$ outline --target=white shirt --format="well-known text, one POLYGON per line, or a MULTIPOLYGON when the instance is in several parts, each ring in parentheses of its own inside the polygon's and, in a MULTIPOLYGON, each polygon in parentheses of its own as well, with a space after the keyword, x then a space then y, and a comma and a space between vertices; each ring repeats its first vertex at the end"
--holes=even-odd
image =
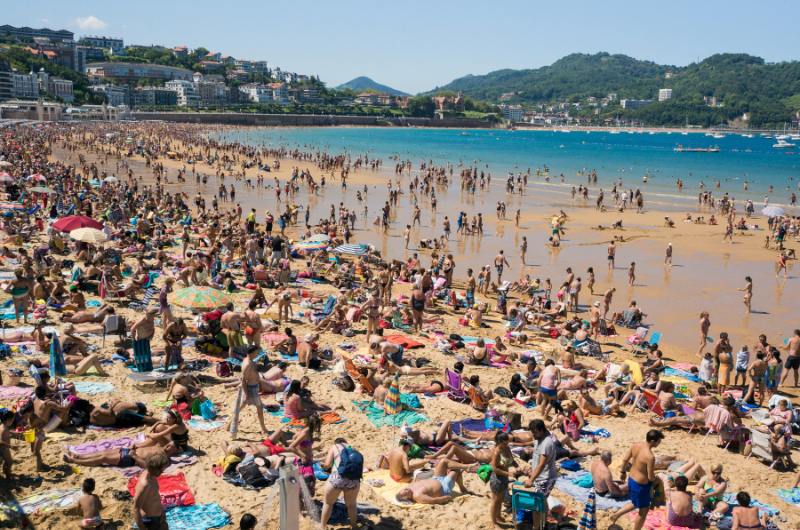
POLYGON ((699 378, 704 381, 710 381, 712 378, 712 369, 713 367, 711 359, 706 359, 704 358, 701 362, 699 370, 699 378))

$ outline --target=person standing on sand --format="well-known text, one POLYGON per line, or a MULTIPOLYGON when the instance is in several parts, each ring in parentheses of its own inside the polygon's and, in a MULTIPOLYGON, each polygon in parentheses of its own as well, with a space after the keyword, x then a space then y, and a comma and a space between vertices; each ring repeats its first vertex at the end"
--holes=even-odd
POLYGON ((411 225, 407 225, 407 227, 403 235, 405 242, 405 248, 407 251, 409 243, 410 239, 411 225))
POLYGON ((776 278, 778 278, 781 270, 785 271, 784 272, 784 280, 788 278, 787 261, 787 257, 786 252, 781 252, 778 261, 778 269, 776 273, 776 278))
POLYGON ((522 260, 522 263, 524 267, 526 265, 525 256, 527 249, 528 244, 527 243, 527 239, 524 235, 521 240, 523 240, 521 245, 520 248, 519 254, 522 260))
POLYGON ((739 291, 743 291, 746 293, 743 300, 743 304, 747 306, 747 313, 751 313, 752 287, 753 289, 752 280, 748 275, 745 279, 746 281, 746 287, 736 289, 739 291))
POLYGON ((145 471, 140 475, 136 485, 133 501, 133 514, 134 520, 140 530, 168 530, 168 525, 160 495, 158 478, 169 465, 169 461, 162 453, 154 453, 147 458, 145 471))
POLYGON ((476 281, 473 275, 473 271, 471 268, 467 270, 467 277, 465 294, 466 302, 468 308, 473 308, 475 301, 475 295, 476 281))
POLYGON ((702 359, 703 354, 703 350, 707 344, 708 337, 708 333, 710 326, 709 311, 702 311, 700 314, 700 320, 699 322, 700 328, 699 332, 701 336, 700 343, 700 347, 696 355, 702 359))
POLYGON ((497 270, 498 276, 498 281, 497 279, 498 286, 502 286, 502 277, 504 266, 508 266, 509 270, 511 267, 507 261, 504 255, 504 251, 500 250, 498 255, 494 258, 494 264, 497 270))
POLYGON ((593 267, 588 267, 587 272, 589 275, 589 279, 587 283, 587 287, 590 291, 590 295, 594 295, 593 288, 593 287, 595 283, 595 277, 593 269, 593 267))
POLYGON ((655 457, 652 450, 659 446, 664 437, 663 433, 656 429, 648 431, 645 442, 640 442, 633 444, 627 453, 621 465, 621 479, 625 481, 628 465, 631 461, 630 475, 627 479, 631 501, 611 516, 612 525, 616 525, 617 520, 623 515, 634 510, 638 510, 634 525, 634 530, 641 530, 652 503, 652 489, 656 479, 655 472, 655 457))
POLYGON ((728 242, 732 244, 732 239, 733 227, 730 220, 728 220, 726 224, 725 232, 724 237, 722 242, 725 243, 726 239, 727 239, 731 240, 728 242))
POLYGON ((632 286, 634 285, 635 277, 635 262, 632 262, 628 270, 629 281, 629 285, 632 286))
POLYGON ((615 259, 616 247, 614 241, 611 241, 607 248, 608 258, 608 269, 613 270, 615 266, 615 259))
POLYGON ((784 382, 787 378, 790 370, 794 372, 794 387, 798 387, 798 368, 800 368, 800 329, 795 329, 792 337, 788 339, 786 345, 779 345, 780 348, 788 351, 788 356, 784 365, 782 377, 778 386, 783 386, 784 382))
POLYGON ((578 304, 579 294, 581 290, 581 278, 579 277, 572 281, 569 288, 569 294, 570 298, 568 307, 571 306, 576 314, 579 312, 579 306, 578 304))
POLYGON ((664 264, 666 265, 668 261, 671 268, 672 264, 672 258, 673 250, 672 243, 669 243, 665 251, 665 260, 664 264))

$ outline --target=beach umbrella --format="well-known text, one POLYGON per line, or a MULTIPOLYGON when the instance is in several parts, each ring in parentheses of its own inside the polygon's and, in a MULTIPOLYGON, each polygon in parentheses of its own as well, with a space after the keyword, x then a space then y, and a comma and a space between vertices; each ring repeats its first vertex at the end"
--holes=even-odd
POLYGON ((587 501, 584 507, 583 513, 578 525, 577 530, 597 530, 596 511, 596 504, 595 497, 596 493, 594 488, 591 488, 589 492, 587 501))
POLYGON ((119 179, 115 177, 112 176, 104 178, 106 179, 103 180, 108 183, 114 183, 119 182, 119 179))
POLYGON ((7 161, 0 161, 0 167, 13 167, 13 164, 7 161))
POLYGON ((27 191, 31 192, 44 193, 54 194, 58 193, 56 191, 49 188, 48 187, 36 186, 37 187, 32 187, 27 189, 27 191))
POLYGON ((171 293, 168 298, 170 304, 185 308, 200 310, 210 310, 222 307, 233 301, 231 297, 222 291, 207 287, 190 287, 171 293))
POLYGON ((15 179, 10 174, 6 173, 0 173, 0 182, 4 183, 15 182, 15 179))
POLYGON ((782 208, 775 206, 767 206, 762 209, 761 213, 771 218, 775 217, 779 217, 784 216, 786 212, 782 208))
POLYGON ((39 180, 44 181, 46 181, 46 177, 40 174, 35 174, 31 176, 30 175, 29 179, 39 180))
MULTIPOLYGON (((402 409, 401 405, 399 389, 399 374, 395 374, 394 378, 386 395, 383 406, 384 412, 384 416, 389 415, 395 416, 402 409)), ((392 425, 393 425, 392 442, 392 446, 394 448, 396 423, 396 418, 393 418, 392 425)))
POLYGON ((14 202, 8 201, 0 201, 0 209, 17 210, 27 210, 25 206, 21 203, 14 202))
POLYGON ((306 242, 301 242, 293 246, 297 249, 309 251, 325 249, 329 245, 325 242, 319 241, 310 241, 306 242))
POLYGON ((334 252, 344 254, 362 256, 366 256, 367 254, 365 250, 359 245, 353 244, 345 244, 335 248, 334 252))
POLYGON ((330 241, 331 237, 325 234, 317 234, 312 236, 306 241, 319 241, 326 242, 330 241))
POLYGON ((89 243, 99 243, 107 241, 107 235, 103 231, 92 228, 79 228, 70 232, 70 237, 77 240, 89 243))
POLYGON ((103 225, 97 221, 85 216, 69 216, 58 220, 53 225, 55 229, 65 232, 71 232, 74 230, 81 228, 93 228, 99 230, 103 230, 103 225))

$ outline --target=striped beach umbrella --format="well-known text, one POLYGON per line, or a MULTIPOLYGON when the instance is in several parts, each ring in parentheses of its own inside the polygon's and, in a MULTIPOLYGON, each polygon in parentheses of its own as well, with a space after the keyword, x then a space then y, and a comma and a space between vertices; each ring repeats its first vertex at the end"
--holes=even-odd
POLYGON ((353 244, 345 244, 335 248, 334 252, 344 254, 350 255, 365 256, 367 255, 366 251, 359 245, 353 244))
POLYGON ((44 181, 46 181, 46 177, 42 175, 37 173, 37 174, 32 175, 28 178, 30 179, 44 181))
POLYGON ((70 237, 73 239, 89 243, 99 243, 107 241, 107 236, 105 232, 92 228, 80 228, 70 232, 70 237))
POLYGON ((222 307, 233 301, 231 297, 222 291, 207 287, 190 287, 171 293, 168 298, 169 303, 179 307, 200 310, 211 310, 222 307))
POLYGON ((294 244, 294 248, 301 250, 312 251, 319 250, 327 248, 327 243, 320 241, 307 241, 305 242, 301 242, 295 245, 294 244))
POLYGON ((14 202, 8 201, 0 201, 0 209, 15 210, 26 210, 26 207, 21 203, 14 202))
POLYGON ((401 405, 400 401, 399 384, 399 374, 395 374, 394 378, 386 396, 383 407, 384 411, 384 415, 395 415, 399 410, 401 405))
POLYGON ((766 216, 771 218, 784 216, 786 212, 782 208, 775 206, 767 206, 762 209, 761 213, 766 216))
POLYGON ((594 488, 591 488, 589 492, 587 501, 584 507, 582 515, 578 525, 577 530, 597 530, 596 507, 595 497, 596 493, 594 488))
POLYGON ((326 234, 317 234, 312 236, 306 241, 316 241, 329 242, 331 238, 326 234))
POLYGON ((4 173, 0 173, 0 182, 7 183, 11 182, 15 182, 15 180, 13 176, 7 173, 3 172, 4 173))

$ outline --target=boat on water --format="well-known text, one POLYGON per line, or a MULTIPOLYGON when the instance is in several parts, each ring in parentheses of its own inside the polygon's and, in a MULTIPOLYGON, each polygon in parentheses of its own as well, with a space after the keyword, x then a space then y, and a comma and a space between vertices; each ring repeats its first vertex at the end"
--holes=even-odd
POLYGON ((800 141, 800 135, 796 134, 795 134, 790 137, 791 142, 792 141, 800 141))
POLYGON ((754 138, 754 135, 750 134, 743 134, 742 137, 745 138, 754 138))
POLYGON ((673 150, 676 152, 686 152, 709 153, 716 153, 720 152, 719 147, 715 145, 714 147, 702 148, 698 148, 684 147, 680 144, 673 150))
POLYGON ((718 134, 715 134, 711 137, 719 139, 720 138, 725 138, 725 135, 717 133, 718 134))
POLYGON ((778 139, 778 143, 774 144, 772 148, 792 148, 796 147, 796 144, 788 142, 784 140, 780 139, 778 139))
POLYGON ((466 132, 462 132, 461 135, 464 136, 471 136, 471 134, 466 132))
POLYGON ((560 148, 565 148, 565 147, 563 144, 558 147, 560 148))
POLYGON ((781 134, 783 135, 779 135, 775 136, 775 139, 778 140, 787 140, 791 137, 790 136, 786 134, 781 134))
POLYGON ((610 130, 610 134, 620 134, 620 131, 616 130, 612 130, 611 132, 610 130))
POLYGON ((770 136, 766 136, 765 139, 774 139, 774 137, 770 136))

